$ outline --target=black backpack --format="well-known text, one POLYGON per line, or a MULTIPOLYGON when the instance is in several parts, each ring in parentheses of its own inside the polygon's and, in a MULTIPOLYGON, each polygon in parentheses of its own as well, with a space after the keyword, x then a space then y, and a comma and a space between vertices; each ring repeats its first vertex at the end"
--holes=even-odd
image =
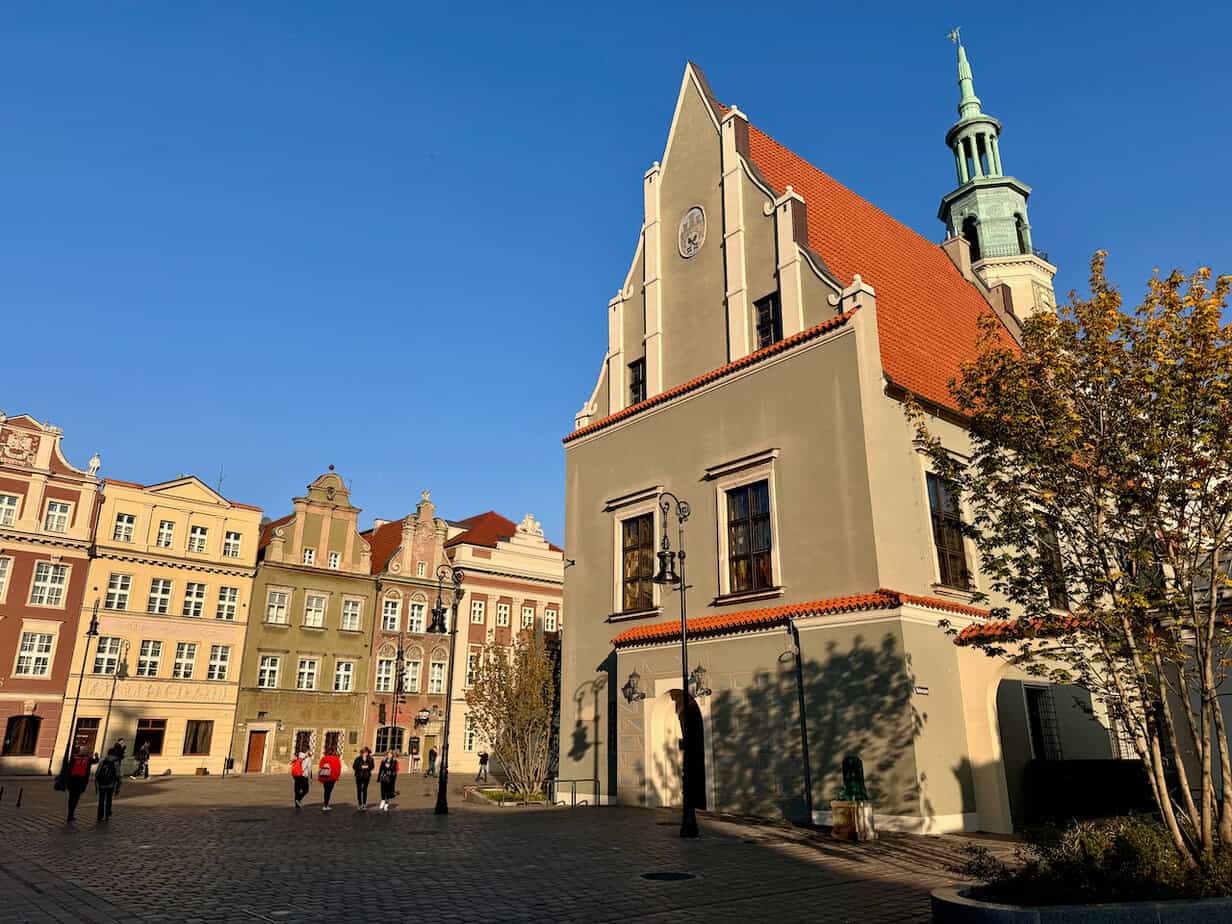
POLYGON ((118 776, 114 761, 108 759, 103 761, 99 766, 96 772, 95 779, 96 784, 103 788, 109 788, 115 785, 118 776))

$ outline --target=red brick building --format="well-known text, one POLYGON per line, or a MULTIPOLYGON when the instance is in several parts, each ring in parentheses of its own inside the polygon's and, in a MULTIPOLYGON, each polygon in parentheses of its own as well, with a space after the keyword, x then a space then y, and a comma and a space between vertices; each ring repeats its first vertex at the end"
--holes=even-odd
POLYGON ((59 768, 54 749, 62 709, 71 709, 74 690, 66 690, 79 615, 98 589, 86 590, 91 539, 99 499, 98 456, 92 457, 87 471, 73 467, 61 453, 61 429, 23 414, 8 418, 0 412, 0 722, 3 726, 3 742, 0 748, 0 773, 44 773, 59 768))

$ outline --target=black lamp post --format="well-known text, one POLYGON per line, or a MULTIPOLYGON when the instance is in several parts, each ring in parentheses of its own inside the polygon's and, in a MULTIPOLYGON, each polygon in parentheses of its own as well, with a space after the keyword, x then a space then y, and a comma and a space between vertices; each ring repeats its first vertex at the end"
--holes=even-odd
POLYGON ((437 801, 434 810, 435 814, 448 814, 447 791, 449 732, 451 716, 452 684, 454 670, 455 642, 458 624, 458 610, 463 594, 464 570, 443 563, 437 570, 438 586, 438 596, 432 612, 432 622, 427 631, 433 634, 449 633, 450 637, 446 687, 446 695, 437 801), (445 580, 451 580, 453 597, 451 604, 452 619, 448 629, 445 620, 447 610, 443 598, 445 580))
POLYGON ((64 760, 65 767, 71 755, 75 736, 75 727, 85 669, 89 652, 90 639, 99 637, 98 624, 99 599, 97 595, 93 605, 91 620, 85 636, 85 643, 83 651, 83 657, 70 725, 66 743, 66 748, 64 760))
POLYGON ((660 506, 663 514, 663 532, 659 554, 659 572, 652 580, 661 585, 674 585, 679 589, 680 599, 682 695, 680 715, 682 738, 685 742, 682 757, 682 816, 680 837, 697 838, 699 833, 690 783, 693 760, 687 729, 687 719, 691 687, 687 647, 687 631, 685 561, 684 525, 691 513, 690 505, 670 492, 664 492, 660 506), (674 508, 678 530, 678 552, 672 551, 668 531, 668 519, 674 508), (679 560, 679 573, 675 570, 679 560))

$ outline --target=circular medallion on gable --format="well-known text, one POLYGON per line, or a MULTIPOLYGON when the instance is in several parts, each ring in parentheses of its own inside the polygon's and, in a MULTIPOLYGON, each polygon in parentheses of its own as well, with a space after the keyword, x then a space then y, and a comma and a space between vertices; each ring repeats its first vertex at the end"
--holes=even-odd
POLYGON ((704 210, 699 206, 693 206, 685 212, 680 221, 678 232, 678 247, 680 255, 687 259, 697 254, 704 243, 706 228, 706 220, 704 210))

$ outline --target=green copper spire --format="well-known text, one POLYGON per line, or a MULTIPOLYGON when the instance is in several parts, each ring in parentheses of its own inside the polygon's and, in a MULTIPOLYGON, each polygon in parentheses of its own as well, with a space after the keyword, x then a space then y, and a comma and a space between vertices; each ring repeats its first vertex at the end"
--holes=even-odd
POLYGON ((953 32, 956 38, 958 59, 958 80, 960 91, 960 100, 958 111, 960 120, 982 115, 980 99, 975 95, 972 70, 966 55, 965 49, 957 35, 958 29, 953 32))

